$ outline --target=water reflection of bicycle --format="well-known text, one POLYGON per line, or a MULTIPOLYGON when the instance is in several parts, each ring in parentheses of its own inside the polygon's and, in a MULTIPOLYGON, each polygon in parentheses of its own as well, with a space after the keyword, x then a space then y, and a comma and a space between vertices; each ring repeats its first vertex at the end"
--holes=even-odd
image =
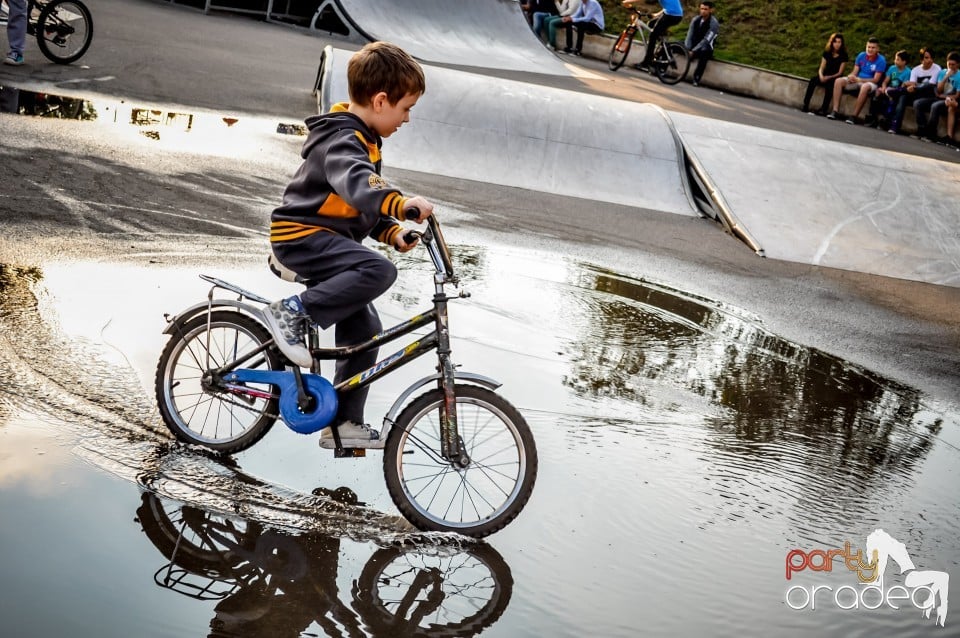
MULTIPOLYGON (((512 591, 512 574, 501 556, 490 546, 480 542, 458 547, 389 547, 375 550, 351 586, 349 604, 341 600, 337 585, 340 538, 320 532, 298 533, 264 527, 258 523, 212 513, 146 492, 136 513, 146 535, 169 562, 154 574, 156 584, 198 600, 217 601, 209 637, 216 638, 257 635, 302 636, 315 624, 330 636, 475 636, 497 621, 508 605, 512 591)), ((317 492, 347 504, 357 504, 356 495, 348 488, 317 492)))

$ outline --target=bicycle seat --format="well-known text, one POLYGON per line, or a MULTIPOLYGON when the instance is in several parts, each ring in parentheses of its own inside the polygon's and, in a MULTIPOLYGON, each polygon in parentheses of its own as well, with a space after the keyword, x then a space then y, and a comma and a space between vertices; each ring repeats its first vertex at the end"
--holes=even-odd
POLYGON ((308 279, 301 276, 285 266, 277 260, 275 256, 271 253, 268 258, 268 266, 273 274, 285 281, 302 284, 309 287, 312 282, 308 279))

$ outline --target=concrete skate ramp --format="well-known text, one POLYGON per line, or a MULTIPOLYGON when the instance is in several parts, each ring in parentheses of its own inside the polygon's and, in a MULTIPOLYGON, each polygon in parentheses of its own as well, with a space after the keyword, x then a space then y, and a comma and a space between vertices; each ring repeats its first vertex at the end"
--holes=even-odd
POLYGON ((335 0, 347 19, 358 32, 371 40, 383 40, 400 45, 419 60, 438 63, 561 75, 571 75, 571 70, 541 44, 529 28, 516 0, 335 0))
MULTIPOLYGON (((666 114, 658 107, 522 83, 425 65, 427 90, 411 113, 411 121, 384 142, 384 164, 397 168, 686 215, 697 216, 680 159, 682 155, 666 114)), ((323 54, 317 94, 319 112, 327 112, 333 103, 347 100, 345 64, 352 53, 327 46, 323 54)), ((584 223, 590 222, 586 211, 584 223)))
POLYGON ((734 218, 767 257, 950 286, 960 287, 960 185, 955 164, 680 114, 671 114, 687 152, 702 167, 734 218))

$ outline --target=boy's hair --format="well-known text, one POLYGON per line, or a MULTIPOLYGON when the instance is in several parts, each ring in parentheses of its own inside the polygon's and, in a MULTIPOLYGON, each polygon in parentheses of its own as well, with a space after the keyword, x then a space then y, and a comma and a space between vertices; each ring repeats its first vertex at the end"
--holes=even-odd
POLYGON ((869 37, 867 41, 868 44, 875 44, 879 45, 879 39, 876 37, 869 37))
POLYGON ((952 51, 947 54, 946 60, 950 61, 954 61, 960 63, 960 52, 956 51, 952 51))
POLYGON ((919 52, 922 58, 925 54, 929 54, 931 57, 931 59, 935 58, 935 53, 933 49, 929 46, 925 46, 920 48, 919 52))
POLYGON ((713 9, 715 5, 715 3, 711 0, 705 0, 700 2, 700 4, 706 6, 711 9, 713 9))
POLYGON ((395 104, 408 94, 422 94, 425 90, 425 81, 422 68, 411 56, 398 46, 385 42, 374 42, 366 45, 351 57, 347 65, 348 88, 350 101, 360 106, 366 106, 377 93, 385 92, 390 103, 395 104))
POLYGON ((904 50, 898 50, 895 55, 895 58, 899 58, 903 60, 907 65, 910 61, 910 55, 908 51, 904 50))

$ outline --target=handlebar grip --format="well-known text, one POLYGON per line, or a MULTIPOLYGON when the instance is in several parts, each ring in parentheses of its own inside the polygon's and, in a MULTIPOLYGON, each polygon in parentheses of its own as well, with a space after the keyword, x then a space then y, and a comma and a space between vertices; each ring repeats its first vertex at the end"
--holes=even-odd
POLYGON ((422 233, 416 230, 410 229, 405 232, 402 236, 403 241, 407 244, 410 244, 422 237, 422 233))
POLYGON ((419 208, 415 207, 407 208, 405 215, 406 219, 411 221, 418 222, 421 220, 421 212, 419 208))

